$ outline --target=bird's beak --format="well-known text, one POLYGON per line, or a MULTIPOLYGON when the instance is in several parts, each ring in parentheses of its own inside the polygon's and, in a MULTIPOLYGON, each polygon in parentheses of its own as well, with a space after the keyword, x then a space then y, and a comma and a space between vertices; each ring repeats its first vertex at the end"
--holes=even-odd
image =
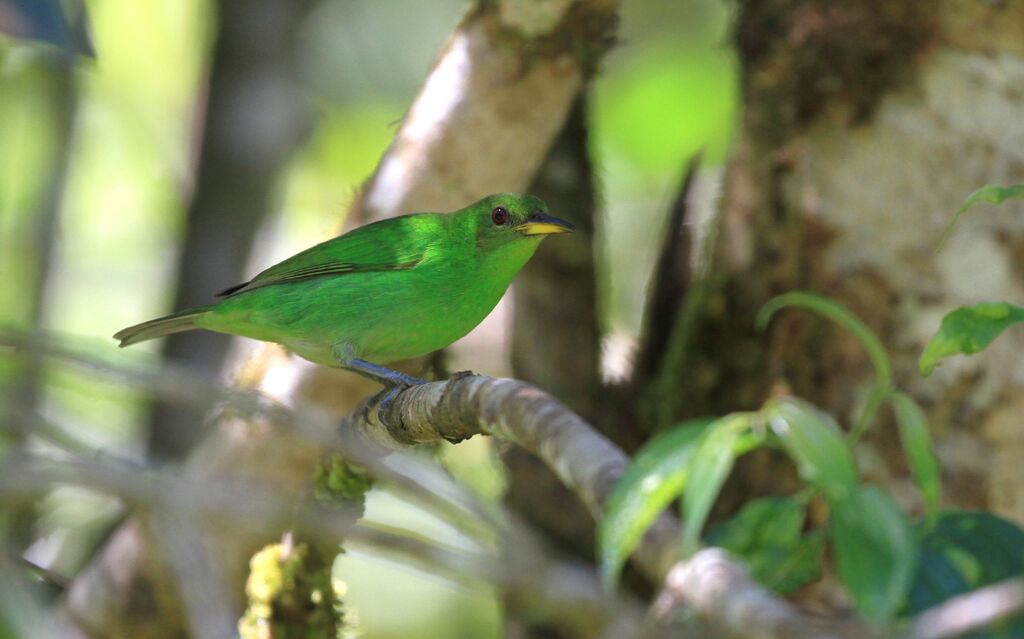
POLYGON ((555 234, 562 233, 570 233, 575 231, 575 226, 567 221, 558 218, 544 213, 533 213, 528 216, 528 222, 515 227, 514 230, 526 236, 555 234))

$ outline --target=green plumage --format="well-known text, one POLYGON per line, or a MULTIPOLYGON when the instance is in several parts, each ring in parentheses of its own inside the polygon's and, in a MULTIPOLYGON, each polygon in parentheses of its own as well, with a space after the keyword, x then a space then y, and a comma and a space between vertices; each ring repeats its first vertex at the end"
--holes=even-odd
POLYGON ((531 196, 502 194, 491 196, 453 214, 421 213, 380 221, 319 244, 261 272, 249 282, 226 290, 221 301, 127 328, 113 336, 124 346, 172 333, 199 328, 275 342, 316 363, 351 368, 354 359, 382 363, 419 356, 447 346, 470 331, 493 309, 518 271, 522 268, 546 234, 570 231, 572 225, 547 215, 545 203, 531 196))

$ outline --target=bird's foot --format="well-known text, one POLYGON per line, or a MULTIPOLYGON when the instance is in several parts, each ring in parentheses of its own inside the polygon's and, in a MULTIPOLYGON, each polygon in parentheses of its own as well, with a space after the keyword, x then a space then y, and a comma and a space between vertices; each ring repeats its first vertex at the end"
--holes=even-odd
POLYGON ((350 358, 339 361, 339 366, 375 381, 388 388, 394 387, 405 388, 426 383, 426 380, 357 358, 350 358))
POLYGON ((411 386, 396 386, 388 387, 376 395, 370 404, 376 406, 377 414, 379 419, 383 420, 382 416, 387 414, 392 404, 399 394, 411 386))

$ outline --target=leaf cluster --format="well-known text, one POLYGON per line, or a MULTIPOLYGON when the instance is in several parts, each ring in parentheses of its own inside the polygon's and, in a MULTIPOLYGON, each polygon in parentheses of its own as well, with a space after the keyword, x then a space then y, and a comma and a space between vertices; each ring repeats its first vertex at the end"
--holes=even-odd
MULTIPOLYGON (((795 396, 771 399, 758 411, 691 420, 665 432, 642 448, 610 498, 598 531, 600 569, 605 587, 614 588, 625 562, 651 524, 665 508, 679 499, 684 526, 680 544, 685 557, 707 544, 721 547, 744 559, 755 579, 783 595, 819 579, 829 560, 858 611, 869 621, 880 623, 915 614, 955 596, 1024 573, 1024 529, 991 513, 940 509, 941 479, 925 413, 913 398, 895 388, 891 363, 882 342, 860 319, 834 300, 808 292, 789 292, 768 302, 756 320, 763 330, 777 311, 789 307, 806 309, 838 323, 861 343, 874 366, 875 380, 848 434, 827 414, 795 396), (913 522, 884 490, 861 480, 855 460, 855 446, 882 406, 892 409, 907 463, 926 508, 924 516, 913 522), (763 446, 782 450, 794 463, 807 487, 796 494, 753 499, 725 523, 705 532, 708 515, 738 457, 763 446), (827 505, 827 520, 815 527, 809 523, 808 504, 817 497, 827 505)), ((952 310, 923 351, 919 364, 921 374, 929 375, 941 359, 957 353, 971 354, 986 348, 1005 328, 1024 321, 1024 308, 1005 302, 987 302, 952 310)), ((968 197, 955 218, 979 201, 998 202, 1024 195, 1024 184, 1008 187, 986 186, 968 197)), ((1024 618, 991 628, 985 636, 1024 636, 1024 618)))

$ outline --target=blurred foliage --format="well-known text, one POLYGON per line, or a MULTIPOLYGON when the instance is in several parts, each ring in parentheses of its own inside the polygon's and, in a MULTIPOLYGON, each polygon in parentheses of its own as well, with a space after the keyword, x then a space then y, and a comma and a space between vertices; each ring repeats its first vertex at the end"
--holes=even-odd
POLYGON ((825 538, 821 528, 803 533, 807 512, 807 500, 791 496, 761 498, 750 501, 731 519, 712 530, 708 535, 708 543, 725 549, 742 558, 748 565, 755 579, 779 593, 786 594, 820 577, 825 538))
POLYGON ((606 258, 599 265, 602 318, 606 330, 634 339, 639 332, 644 296, 669 208, 688 160, 700 151, 705 166, 717 167, 725 160, 736 118, 739 94, 737 63, 733 50, 727 45, 731 2, 659 2, 648 0, 623 4, 622 12, 621 45, 611 52, 595 84, 591 147, 605 210, 600 233, 606 258))
POLYGON ((920 372, 926 376, 931 374, 941 359, 958 354, 974 354, 984 349, 1006 329, 1024 321, 1024 308, 1005 302, 983 302, 972 306, 961 307, 947 314, 942 320, 940 329, 929 341, 920 358, 919 365, 920 372))
POLYGON ((597 533, 600 568, 603 582, 608 589, 615 584, 628 556, 637 546, 644 533, 653 523, 662 511, 684 491, 690 476, 690 464, 697 446, 706 432, 716 420, 712 418, 698 418, 684 423, 649 441, 635 456, 607 502, 604 515, 599 523, 597 533))
POLYGON ((1024 198, 1024 184, 1017 184, 1006 186, 1002 186, 989 184, 982 187, 970 194, 956 212, 940 243, 940 247, 948 238, 965 212, 980 203, 1000 204, 1008 200, 1024 198))
MULTIPOLYGON (((929 376, 942 359, 957 354, 972 354, 982 351, 1006 329, 1024 321, 1024 308, 1007 302, 982 302, 972 306, 963 306, 953 310, 943 317, 940 328, 927 344, 919 360, 918 366, 922 375, 929 376)), ((1024 184, 1001 186, 989 184, 982 187, 970 194, 956 212, 952 221, 940 241, 940 248, 946 241, 965 212, 977 204, 982 203, 1000 204, 1011 199, 1024 198, 1024 184)))
MULTIPOLYGON (((893 388, 890 359, 877 336, 859 319, 835 301, 821 296, 797 292, 779 296, 766 305, 756 321, 763 329, 775 313, 788 306, 813 310, 851 331, 868 352, 876 371, 874 398, 892 405, 908 465, 926 503, 926 516, 913 525, 889 494, 861 480, 854 451, 860 433, 855 428, 847 437, 832 418, 805 401, 790 397, 770 400, 758 413, 742 413, 677 426, 644 446, 612 493, 599 527, 599 554, 605 585, 612 586, 635 544, 668 503, 681 497, 685 527, 681 543, 686 554, 698 550, 698 535, 736 457, 760 445, 781 449, 791 458, 807 488, 796 495, 754 500, 705 537, 705 542, 729 549, 747 561, 754 576, 773 589, 788 593, 828 573, 823 567, 828 561, 860 613, 868 620, 879 622, 922 611, 960 593, 1024 573, 1024 529, 994 514, 939 511, 940 475, 925 414, 911 397, 893 388), (828 506, 828 521, 807 531, 806 510, 809 500, 819 495, 828 506), (822 553, 827 542, 832 553, 822 553)), ((1011 623, 990 636, 1012 636, 1020 627, 1011 623)), ((872 420, 857 419, 866 429, 872 420)), ((870 408, 871 393, 862 412, 870 408)))
MULTIPOLYGON (((912 587, 907 597, 904 614, 914 614, 927 608, 935 602, 1010 578, 1024 575, 1024 531, 1016 525, 990 513, 951 510, 943 513, 935 522, 918 524, 917 529, 920 557, 912 587)), ((973 633, 969 636, 976 639, 984 637, 1005 638, 1024 636, 1024 616, 1018 615, 1016 619, 1011 619, 983 633, 973 633)))

